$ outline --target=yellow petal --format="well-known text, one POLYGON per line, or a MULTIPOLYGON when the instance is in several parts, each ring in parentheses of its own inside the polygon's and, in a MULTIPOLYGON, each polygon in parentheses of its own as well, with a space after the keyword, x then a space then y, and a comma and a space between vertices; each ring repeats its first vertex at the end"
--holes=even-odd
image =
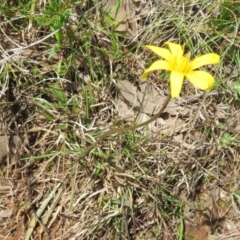
POLYGON ((155 46, 150 45, 146 45, 142 47, 147 48, 149 49, 159 56, 166 60, 167 61, 172 61, 173 57, 170 51, 167 49, 155 46))
POLYGON ((158 60, 153 63, 152 64, 149 68, 146 69, 142 75, 142 78, 145 79, 146 79, 149 73, 150 72, 156 70, 170 70, 170 66, 168 62, 163 60, 158 60))
POLYGON ((190 63, 191 65, 192 70, 196 69, 202 66, 210 64, 216 64, 220 62, 220 56, 218 54, 212 53, 208 53, 210 54, 205 54, 201 56, 197 57, 190 63))
POLYGON ((171 96, 172 98, 176 98, 179 97, 180 92, 181 92, 184 76, 183 74, 179 72, 173 72, 175 71, 171 72, 170 77, 170 82, 171 96))
POLYGON ((178 60, 182 57, 184 53, 183 50, 182 46, 178 44, 169 42, 164 43, 167 44, 169 47, 171 52, 175 59, 176 58, 178 60))
POLYGON ((207 72, 203 71, 193 71, 187 74, 186 75, 186 76, 193 85, 197 88, 201 90, 204 90, 209 91, 213 88, 215 81, 213 76, 207 72))

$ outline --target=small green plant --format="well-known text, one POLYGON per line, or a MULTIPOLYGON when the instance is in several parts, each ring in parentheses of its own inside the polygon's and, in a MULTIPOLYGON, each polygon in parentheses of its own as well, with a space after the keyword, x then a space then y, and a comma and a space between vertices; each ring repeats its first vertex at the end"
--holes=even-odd
POLYGON ((231 86, 232 92, 233 90, 233 95, 235 99, 235 100, 239 100, 240 96, 240 80, 238 81, 231 86))
POLYGON ((235 138, 232 134, 228 133, 225 133, 220 139, 220 147, 227 148, 231 146, 236 144, 237 142, 236 136, 235 138))
POLYGON ((63 35, 62 28, 65 27, 68 22, 69 17, 72 13, 71 12, 71 0, 59 1, 50 0, 47 8, 41 10, 43 14, 43 16, 37 17, 35 20, 39 26, 50 26, 51 31, 53 32, 57 30, 58 30, 54 35, 57 42, 55 46, 52 49, 49 54, 49 59, 55 55, 57 54, 58 50, 60 50, 62 46, 63 42, 63 35))

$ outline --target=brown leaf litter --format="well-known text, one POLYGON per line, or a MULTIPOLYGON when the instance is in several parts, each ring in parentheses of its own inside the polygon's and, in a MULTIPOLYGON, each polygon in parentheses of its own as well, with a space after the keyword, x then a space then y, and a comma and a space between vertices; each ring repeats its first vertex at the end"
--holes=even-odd
POLYGON ((9 160, 9 154, 12 152, 16 152, 17 150, 18 144, 19 142, 17 136, 9 132, 8 126, 5 121, 8 115, 8 112, 5 112, 3 111, 0 123, 0 164, 4 162, 8 162, 8 164, 10 163, 9 160))
MULTIPOLYGON (((127 172, 130 161, 119 154, 119 158, 124 167, 119 174, 113 165, 107 170, 107 162, 102 163, 106 165, 100 171, 104 170, 102 179, 97 177, 91 178, 91 173, 101 168, 95 166, 90 157, 85 159, 86 164, 90 164, 92 172, 88 173, 82 169, 77 169, 76 173, 79 177, 76 184, 73 177, 69 187, 58 204, 56 195, 46 211, 43 220, 48 212, 52 217, 47 227, 51 232, 51 239, 63 236, 67 239, 83 238, 93 233, 93 229, 101 228, 98 224, 100 220, 111 221, 119 214, 127 213, 127 208, 122 211, 117 208, 113 212, 98 208, 99 203, 112 198, 111 191, 116 191, 115 198, 121 190, 126 190, 126 184, 132 183, 131 188, 135 188, 139 184, 137 193, 138 197, 130 195, 125 201, 128 206, 147 212, 149 203, 143 195, 139 194, 139 189, 143 187, 152 194, 153 181, 149 180, 156 178, 156 185, 160 186, 165 180, 160 178, 163 171, 164 157, 160 157, 160 161, 154 156, 149 161, 158 171, 157 175, 150 171, 149 178, 141 179, 141 184, 134 181, 134 176, 127 172), (71 207, 73 202, 77 206, 75 209, 71 207), (146 205, 140 209, 141 204, 146 205)), ((13 239, 21 239, 29 226, 30 220, 34 219, 33 210, 28 204, 34 202, 40 206, 51 191, 54 183, 67 168, 68 162, 72 163, 72 159, 59 156, 59 160, 50 159, 42 164, 32 161, 33 168, 27 169, 26 165, 16 165, 19 171, 20 178, 16 178, 18 183, 14 185, 12 181, 0 177, 0 196, 1 206, 5 206, 0 212, 0 232, 5 239, 12 229, 13 239), (52 170, 57 165, 57 171, 52 170), (17 212, 10 212, 15 208, 17 212)), ((238 179, 234 179, 236 188, 223 190, 220 185, 228 185, 229 179, 220 179, 219 185, 214 184, 208 187, 201 186, 198 194, 193 198, 186 194, 183 217, 185 222, 185 240, 206 240, 214 235, 214 240, 239 240, 239 211, 235 203, 231 203, 233 192, 238 190, 238 179), (231 205, 233 210, 229 209, 231 205)), ((197 148, 194 144, 195 140, 205 141, 197 127, 209 125, 214 128, 219 120, 226 118, 224 113, 212 111, 210 105, 205 103, 198 105, 202 96, 196 96, 194 100, 184 99, 172 100, 162 117, 149 126, 153 135, 163 134, 175 140, 179 145, 189 149, 193 149, 197 156, 197 148), (187 134, 193 141, 188 144, 183 139, 187 134), (192 123, 199 108, 201 110, 196 122, 192 123), (211 111, 215 114, 207 114, 211 111)), ((118 97, 114 100, 120 116, 126 121, 139 123, 148 119, 157 112, 165 100, 164 92, 156 86, 146 82, 137 85, 133 85, 127 73, 127 80, 117 83, 118 97)), ((102 1, 102 10, 108 12, 109 18, 105 22, 115 30, 128 35, 132 41, 137 40, 144 26, 141 16, 145 14, 151 15, 151 8, 145 8, 144 1, 133 0, 129 1, 102 1)), ((163 218, 159 223, 153 212, 149 212, 141 219, 144 214, 135 219, 140 222, 132 228, 145 233, 138 238, 146 238, 145 234, 149 229, 160 228, 162 223, 166 225, 163 230, 168 231, 168 226, 163 218)), ((10 141, 10 135, 7 131, 7 125, 3 125, 0 140, 0 163, 7 162, 10 156, 12 145, 10 141)), ((54 146, 54 140, 49 144, 50 136, 39 134, 33 144, 29 144, 29 155, 36 156, 40 153, 36 150, 43 143, 54 146)), ((140 63, 133 65, 133 60, 131 59, 123 64, 123 68, 128 67, 135 71, 133 80, 140 76, 142 71, 140 63)), ((41 57, 37 58, 39 66, 46 66, 46 72, 50 71, 48 61, 42 58, 42 52, 35 48, 35 54, 41 57)), ((35 229, 35 237, 42 239, 49 239, 45 234, 44 225, 39 224, 35 229)), ((31 50, 22 52, 21 59, 28 58, 27 62, 36 61, 31 50)), ((9 46, 9 41, 2 47, 7 51, 15 48, 22 44, 23 40, 18 41, 14 39, 15 44, 9 46)), ((45 126, 41 120, 35 118, 33 111, 30 119, 37 125, 45 126)), ((175 157, 166 160, 181 162, 181 157, 178 150, 175 157)), ((191 157, 186 150, 187 164, 191 164, 191 157)), ((92 82, 86 77, 88 73, 83 73, 83 79, 87 82, 92 82)), ((191 174, 196 173, 195 169, 185 167, 191 174)), ((136 161, 136 169, 145 166, 136 161)), ((54 125, 64 120, 59 117, 54 125)), ((239 134, 239 129, 234 126, 235 133, 239 134)), ((159 144, 162 150, 161 141, 157 141, 153 144, 159 144)), ((106 230, 108 225, 102 227, 102 233, 106 230)), ((47 148, 42 148, 43 153, 48 152, 47 148)), ((171 166, 172 162, 167 162, 166 167, 171 166)), ((156 236, 148 234, 149 239, 156 236)), ((215 154, 213 150, 209 155, 215 154)), ((159 201, 157 196, 155 204, 159 201)), ((96 39, 100 37, 96 33, 96 39)), ((128 228, 127 217, 126 228, 128 228)), ((98 236, 100 240, 101 231, 98 236)))
POLYGON ((149 8, 146 8, 146 4, 142 1, 121 1, 111 0, 109 1, 106 0, 102 1, 101 6, 104 12, 108 15, 110 19, 106 19, 105 22, 109 25, 110 25, 114 26, 115 30, 116 31, 128 34, 136 40, 143 26, 142 24, 143 24, 141 20, 143 15, 149 14, 150 10, 149 8))
MULTIPOLYGON (((138 87, 135 86, 127 80, 124 80, 117 83, 116 86, 120 95, 120 99, 116 99, 115 103, 121 117, 133 122, 135 114, 139 114, 136 120, 137 123, 141 123, 145 121, 151 117, 149 116, 156 114, 162 106, 166 98, 163 92, 157 89, 151 84, 144 82, 138 87)), ((168 117, 164 119, 162 118, 157 121, 157 125, 163 126, 165 127, 161 130, 163 134, 168 133, 179 132, 186 131, 186 124, 181 118, 177 118, 180 113, 186 115, 189 113, 190 109, 186 109, 185 107, 181 106, 178 100, 171 99, 167 107, 164 112, 168 117)), ((148 126, 154 131, 159 131, 159 126, 156 129, 154 126, 156 123, 152 123, 148 126)))
MULTIPOLYGON (((219 183, 216 181, 209 186, 203 186, 200 194, 198 194, 195 202, 191 202, 187 201, 185 197, 182 196, 182 199, 185 204, 183 214, 184 218, 185 232, 185 240, 206 240, 210 239, 219 240, 235 240, 239 239, 240 233, 240 227, 238 214, 239 210, 237 207, 232 204, 231 194, 229 192, 230 189, 225 189, 225 190, 221 187, 219 187, 219 183)), ((226 178, 221 180, 223 184, 233 180, 233 179, 226 178)))

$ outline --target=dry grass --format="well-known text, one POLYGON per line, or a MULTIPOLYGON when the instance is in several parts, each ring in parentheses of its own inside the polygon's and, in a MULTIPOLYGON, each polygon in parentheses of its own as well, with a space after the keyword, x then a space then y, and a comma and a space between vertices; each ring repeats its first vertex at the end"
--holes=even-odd
MULTIPOLYGON (((40 0, 19 2, 1 1, 0 6, 0 28, 1 50, 0 70, 1 96, 1 147, 3 139, 9 138, 9 148, 0 153, 1 174, 0 189, 0 239, 160 239, 238 239, 240 235, 239 208, 239 140, 239 65, 239 22, 240 10, 238 1, 146 1, 128 1, 129 5, 121 4, 113 10, 103 1, 47 1, 40 0), (102 132, 115 127, 121 127, 133 124, 140 114, 133 106, 128 106, 129 110, 133 110, 134 116, 129 120, 116 102, 123 101, 115 84, 126 79, 139 89, 142 83, 140 78, 142 71, 156 58, 140 47, 145 44, 163 45, 166 40, 184 44, 192 56, 213 51, 221 55, 221 63, 209 69, 217 81, 214 91, 204 96, 186 82, 180 100, 174 102, 175 110, 167 109, 159 121, 143 128, 108 137, 84 157, 79 157, 84 150, 99 138, 102 132), (128 16, 124 21, 120 21, 123 16, 128 16)), ((168 93, 167 74, 160 72, 150 75, 149 82, 163 97, 168 93)), ((121 1, 109 1, 116 4, 121 1)))

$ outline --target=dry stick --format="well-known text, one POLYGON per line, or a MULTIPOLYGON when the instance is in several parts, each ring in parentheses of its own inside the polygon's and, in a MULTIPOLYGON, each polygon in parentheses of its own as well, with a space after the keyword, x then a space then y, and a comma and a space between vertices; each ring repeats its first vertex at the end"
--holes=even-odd
POLYGON ((142 123, 127 127, 123 128, 120 128, 112 129, 104 133, 91 145, 84 150, 80 155, 78 160, 77 161, 84 157, 85 156, 93 149, 103 140, 108 137, 114 134, 121 133, 132 130, 134 130, 140 127, 147 125, 155 120, 163 113, 167 106, 171 98, 172 97, 168 96, 163 104, 161 108, 153 117, 146 121, 142 123))

